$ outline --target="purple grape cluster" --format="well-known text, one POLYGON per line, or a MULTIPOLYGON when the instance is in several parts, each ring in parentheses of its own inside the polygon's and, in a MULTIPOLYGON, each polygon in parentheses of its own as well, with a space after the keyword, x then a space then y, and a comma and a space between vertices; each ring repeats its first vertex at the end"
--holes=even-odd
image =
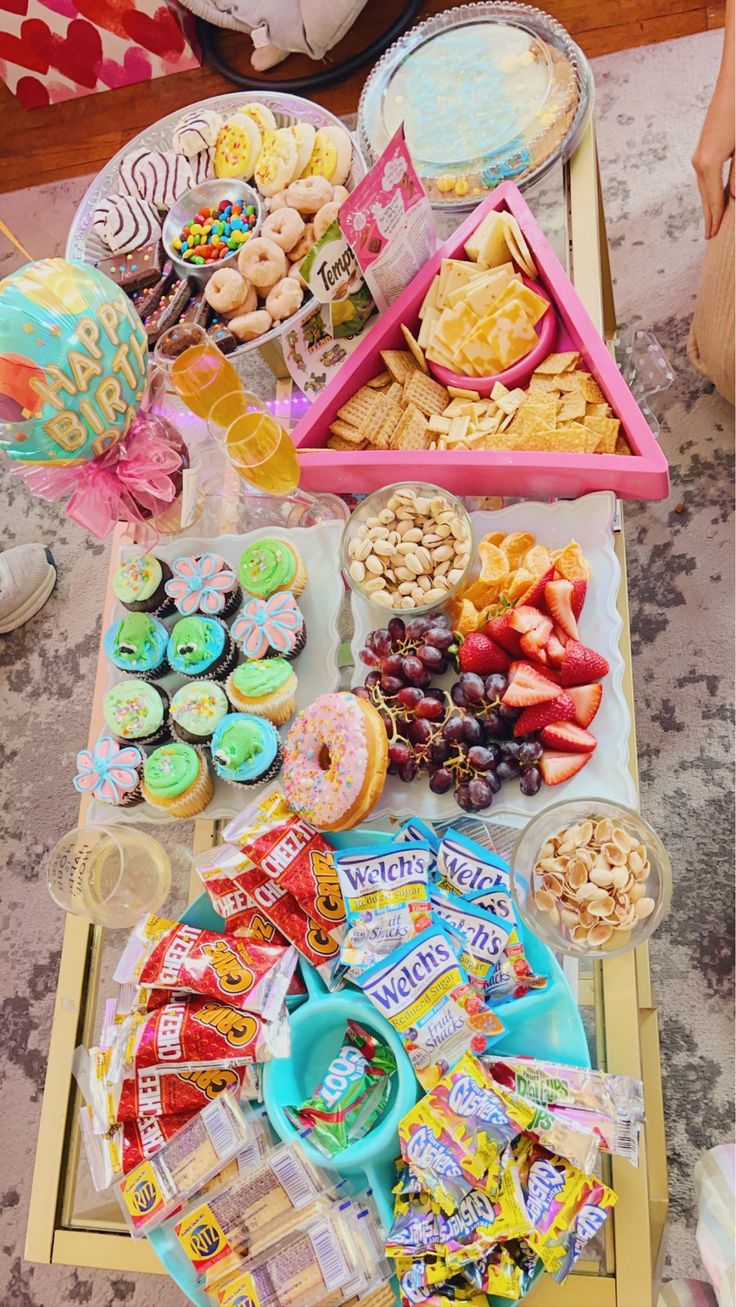
MULTIPOLYGON (((462 777, 454 792, 458 805, 466 811, 478 811, 489 806, 504 781, 518 779, 522 795, 532 796, 538 792, 542 782, 538 764, 543 752, 543 747, 536 733, 514 738, 514 724, 520 713, 520 709, 504 704, 502 698, 508 686, 508 678, 501 673, 494 673, 484 678, 475 672, 462 673, 450 690, 452 702, 459 711, 447 720, 443 729, 445 736, 467 755, 465 765, 459 764, 455 770, 462 777)), ((441 782, 445 790, 451 788, 443 775, 441 782)))
POLYGON ((388 773, 408 783, 424 770, 432 792, 443 795, 452 789, 458 805, 468 813, 487 809, 504 781, 518 779, 522 794, 533 795, 541 788, 541 774, 537 765, 544 749, 536 735, 515 739, 512 732, 520 710, 501 703, 509 681, 500 672, 485 677, 469 672, 461 674, 448 693, 430 682, 448 669, 454 637, 446 616, 434 614, 411 619, 407 624, 398 616, 368 635, 359 656, 369 669, 363 686, 355 688, 354 693, 371 701, 381 714, 389 737, 388 773))

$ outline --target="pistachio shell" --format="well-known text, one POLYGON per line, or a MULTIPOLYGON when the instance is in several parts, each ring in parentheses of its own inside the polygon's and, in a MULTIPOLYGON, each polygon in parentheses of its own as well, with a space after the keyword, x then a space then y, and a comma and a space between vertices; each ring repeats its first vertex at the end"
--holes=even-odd
POLYGON ((631 872, 635 873, 642 870, 644 864, 643 860, 638 852, 632 851, 628 857, 628 865, 631 872))
POLYGON ((559 898, 562 892, 563 886, 563 882, 562 877, 550 874, 545 874, 542 879, 542 888, 555 898, 559 898))
POLYGON ((575 898, 581 903, 589 901, 598 897, 599 891, 599 886, 587 883, 577 888, 575 898))
POLYGON ((586 908, 582 908, 580 911, 580 923, 588 928, 595 924, 597 918, 586 908))
POLYGON ((599 921, 589 930, 588 937, 588 943, 593 947, 601 947, 609 941, 613 934, 612 926, 605 922, 599 921))
POLYGON ((639 871, 633 873, 634 877, 637 882, 645 882, 648 878, 651 869, 648 863, 639 871))
POLYGON ((594 835, 597 842, 602 843, 609 842, 612 836, 613 828, 612 822, 608 818, 604 818, 596 822, 594 829, 594 835))
POLYGON ((627 883, 630 874, 626 865, 618 865, 613 867, 611 875, 612 883, 616 889, 623 889, 627 883))
POLYGON ((603 896, 592 901, 588 905, 588 909, 591 914, 597 917, 605 917, 615 910, 615 900, 609 894, 604 894, 603 896))
POLYGON ((610 868, 595 866, 590 873, 590 879, 596 885, 608 888, 614 883, 613 874, 610 868))
POLYGON ((640 920, 644 919, 650 915, 654 910, 656 905, 654 899, 650 897, 645 897, 638 900, 634 906, 634 910, 636 917, 640 920))
POLYGON ((583 925, 581 924, 574 927, 571 932, 572 941, 577 944, 587 944, 588 938, 588 929, 583 925))
POLYGON ((575 857, 580 862, 589 870, 592 868, 594 861, 594 855, 590 848, 591 847, 579 847, 576 851, 575 857))
POLYGON ((568 929, 573 930, 579 923, 580 918, 578 912, 568 907, 558 906, 559 915, 562 924, 565 925, 568 929))
POLYGON ((606 858, 611 866, 625 865, 627 861, 627 855, 616 845, 610 842, 603 845, 601 849, 602 856, 606 858))
POLYGON ((635 838, 631 837, 623 828, 619 827, 613 830, 611 838, 612 842, 616 844, 623 852, 627 853, 636 846, 637 842, 635 838))
POLYGON ((539 910, 546 913, 552 912, 555 908, 555 899, 549 892, 543 889, 539 889, 534 892, 534 901, 539 910))
POLYGON ((588 871, 576 858, 568 863, 566 871, 566 878, 568 885, 577 890, 588 882, 588 871))
POLYGON ((543 846, 539 854, 539 860, 548 857, 554 857, 556 850, 556 843, 552 840, 548 840, 543 846))
POLYGON ((635 881, 634 883, 628 891, 630 900, 633 904, 637 902, 645 895, 645 887, 641 882, 635 881))
POLYGON ((556 858, 547 858, 539 860, 535 869, 563 877, 567 860, 556 858))

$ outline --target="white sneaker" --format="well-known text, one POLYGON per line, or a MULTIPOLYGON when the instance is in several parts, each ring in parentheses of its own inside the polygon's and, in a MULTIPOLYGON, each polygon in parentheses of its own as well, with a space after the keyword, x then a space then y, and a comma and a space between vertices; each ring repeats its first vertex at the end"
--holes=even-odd
POLYGON ((52 552, 39 543, 14 546, 0 553, 0 634, 8 633, 23 625, 43 607, 55 586, 57 574, 52 552))

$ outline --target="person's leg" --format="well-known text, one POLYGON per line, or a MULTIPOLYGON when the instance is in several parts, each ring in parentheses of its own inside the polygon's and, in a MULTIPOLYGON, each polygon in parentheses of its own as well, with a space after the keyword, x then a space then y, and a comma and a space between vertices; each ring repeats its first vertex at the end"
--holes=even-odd
POLYGON ((38 612, 47 601, 56 583, 57 571, 51 551, 40 544, 26 544, 12 547, 0 553, 0 634, 6 634, 20 627, 38 612))
POLYGON ((735 229, 734 216, 736 201, 729 195, 726 211, 716 236, 707 242, 701 273, 696 305, 688 342, 688 354, 693 366, 711 380, 719 391, 730 403, 734 404, 734 317, 735 313, 734 292, 734 249, 735 229))

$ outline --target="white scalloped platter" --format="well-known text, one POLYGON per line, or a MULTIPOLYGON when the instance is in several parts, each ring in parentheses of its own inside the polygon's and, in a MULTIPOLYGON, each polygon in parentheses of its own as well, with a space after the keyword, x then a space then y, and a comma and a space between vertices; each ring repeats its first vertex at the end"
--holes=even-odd
MULTIPOLYGON (((631 723, 628 705, 623 690, 624 664, 619 645, 623 623, 616 604, 622 576, 614 548, 613 525, 616 503, 613 493, 603 492, 554 503, 520 502, 497 511, 481 511, 470 514, 476 542, 491 531, 528 531, 550 549, 560 549, 573 539, 578 541, 593 570, 579 624, 580 641, 603 655, 609 663, 601 705, 589 729, 599 742, 590 762, 578 774, 557 787, 542 786, 535 797, 521 795, 517 781, 507 782, 481 817, 505 818, 526 822, 550 804, 595 794, 636 808, 638 800, 635 784, 628 766, 628 745, 631 723)), ((373 817, 389 813, 399 817, 413 815, 436 821, 452 819, 462 813, 451 792, 441 796, 431 793, 425 776, 407 784, 389 775, 373 817)), ((358 655, 370 630, 386 625, 386 609, 371 605, 353 592, 352 601, 355 626, 352 648, 355 669, 367 670, 358 655)), ((448 689, 457 676, 449 671, 435 683, 448 689)), ((355 675, 354 684, 362 683, 363 675, 355 675)))
MULTIPOLYGON (((212 539, 188 537, 170 542, 161 541, 150 551, 170 565, 178 557, 212 551, 219 553, 237 571, 240 556, 249 545, 262 538, 284 536, 297 549, 307 568, 308 583, 298 601, 307 629, 307 644, 292 665, 298 679, 296 706, 300 711, 321 694, 338 689, 340 679, 338 664, 339 644, 338 621, 344 594, 344 586, 339 565, 339 544, 343 526, 338 521, 329 521, 307 528, 282 529, 273 526, 260 528, 244 535, 226 535, 212 539)), ((214 796, 199 816, 211 820, 235 816, 264 787, 257 785, 236 788, 216 778, 214 796)), ((145 801, 126 809, 92 801, 89 816, 93 824, 156 822, 170 822, 175 819, 145 801)), ((187 682, 187 678, 171 672, 159 680, 170 695, 187 682)), ((110 673, 107 689, 128 678, 109 663, 110 673)), ((142 550, 126 546, 120 550, 119 561, 123 562, 142 550)), ((113 621, 126 613, 121 605, 115 605, 113 621)), ((179 614, 163 619, 169 631, 179 614)), ((288 721, 281 729, 282 737, 288 729, 288 721)), ((235 619, 237 612, 228 621, 229 626, 235 619)))

